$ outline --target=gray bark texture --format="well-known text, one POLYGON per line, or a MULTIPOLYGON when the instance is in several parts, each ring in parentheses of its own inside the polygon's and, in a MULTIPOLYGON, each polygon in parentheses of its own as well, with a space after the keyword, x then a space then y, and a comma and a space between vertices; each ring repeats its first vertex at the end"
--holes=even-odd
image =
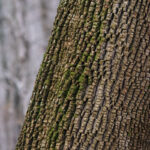
POLYGON ((27 109, 30 97, 31 97, 33 86, 38 69, 42 60, 43 55, 48 42, 48 38, 51 31, 59 0, 33 0, 35 1, 27 0, 0 0, 0 150, 14 150, 21 127, 23 123, 25 113, 27 109))
POLYGON ((149 59, 150 47, 150 0, 62 0, 59 6, 52 33, 45 55, 36 80, 30 103, 25 120, 16 148, 16 150, 27 150, 31 149, 36 150, 103 150, 148 150, 150 142, 150 124, 149 120, 150 88, 149 79, 150 63, 149 59))

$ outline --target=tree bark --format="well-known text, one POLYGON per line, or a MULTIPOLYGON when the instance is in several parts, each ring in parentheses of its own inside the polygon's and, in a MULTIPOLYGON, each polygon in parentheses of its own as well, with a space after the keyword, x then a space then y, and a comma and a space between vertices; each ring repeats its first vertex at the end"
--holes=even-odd
POLYGON ((149 60, 150 40, 150 30, 149 26, 150 4, 150 0, 71 0, 62 0, 60 3, 54 25, 53 31, 48 46, 47 50, 37 77, 31 99, 31 102, 27 112, 25 121, 17 144, 16 149, 36 149, 77 150, 99 150, 103 149, 110 150, 144 150, 148 149, 150 137, 149 130, 150 124, 148 118, 150 113, 149 108, 150 101, 149 96, 149 74, 150 64, 149 60))

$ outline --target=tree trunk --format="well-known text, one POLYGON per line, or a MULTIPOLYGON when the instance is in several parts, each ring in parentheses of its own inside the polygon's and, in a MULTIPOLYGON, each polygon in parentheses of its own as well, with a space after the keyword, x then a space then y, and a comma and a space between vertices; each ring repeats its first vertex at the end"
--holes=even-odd
POLYGON ((148 119, 149 113, 149 71, 150 65, 149 61, 150 39, 149 17, 150 13, 150 0, 69 0, 62 0, 59 6, 51 38, 49 42, 47 51, 45 55, 35 83, 30 105, 27 112, 25 121, 17 144, 16 149, 41 149, 45 150, 49 149, 64 150, 99 150, 103 149, 116 150, 144 150, 148 149, 149 142, 150 138, 149 129, 150 124, 148 119))

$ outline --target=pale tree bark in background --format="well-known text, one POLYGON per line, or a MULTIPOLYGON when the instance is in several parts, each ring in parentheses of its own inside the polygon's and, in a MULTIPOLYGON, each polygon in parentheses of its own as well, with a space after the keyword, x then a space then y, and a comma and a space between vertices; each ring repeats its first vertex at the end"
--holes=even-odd
POLYGON ((27 112, 25 120, 16 148, 18 150, 22 149, 63 150, 148 150, 150 145, 150 121, 149 123, 150 85, 149 79, 150 63, 149 59, 150 47, 150 0, 62 0, 59 6, 57 16, 54 25, 51 38, 35 83, 30 105, 27 112))
POLYGON ((13 150, 15 146, 22 122, 30 99, 34 81, 44 52, 46 48, 48 40, 56 13, 59 0, 37 0, 33 1, 29 0, 0 0, 0 150, 13 150))

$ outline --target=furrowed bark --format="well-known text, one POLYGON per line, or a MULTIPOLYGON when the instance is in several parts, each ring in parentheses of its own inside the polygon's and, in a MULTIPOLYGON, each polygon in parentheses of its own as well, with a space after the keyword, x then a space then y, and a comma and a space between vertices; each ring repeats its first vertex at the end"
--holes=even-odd
POLYGON ((37 149, 76 150, 85 150, 89 149, 94 150, 108 149, 131 150, 144 150, 148 149, 150 137, 149 130, 149 95, 149 72, 150 64, 149 60, 150 40, 149 36, 150 34, 149 21, 150 11, 150 0, 62 0, 60 3, 54 25, 53 31, 49 42, 47 51, 45 55, 40 69, 38 74, 33 92, 30 105, 27 112, 25 121, 17 144, 16 149, 37 149))

